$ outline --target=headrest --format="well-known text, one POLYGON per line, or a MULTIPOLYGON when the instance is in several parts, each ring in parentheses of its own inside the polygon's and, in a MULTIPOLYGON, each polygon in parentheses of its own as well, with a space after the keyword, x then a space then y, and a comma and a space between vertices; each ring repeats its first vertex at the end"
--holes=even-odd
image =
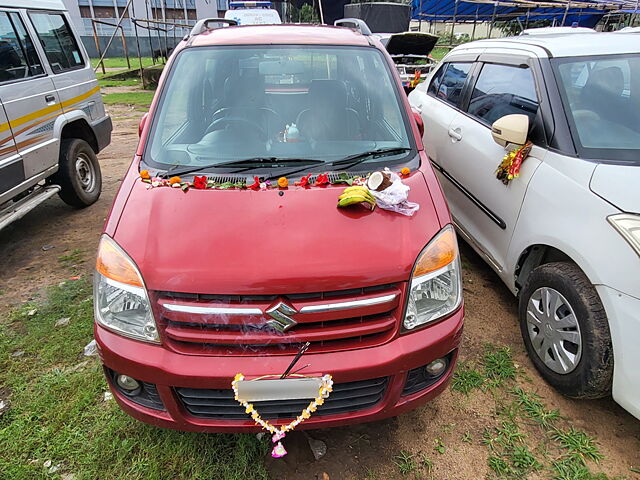
POLYGON ((586 87, 596 88, 620 96, 624 89, 624 76, 620 67, 612 66, 591 72, 586 87))
POLYGON ((323 106, 341 108, 345 108, 347 101, 347 93, 345 84, 341 81, 337 80, 312 80, 309 90, 309 94, 311 101, 314 106, 323 106))

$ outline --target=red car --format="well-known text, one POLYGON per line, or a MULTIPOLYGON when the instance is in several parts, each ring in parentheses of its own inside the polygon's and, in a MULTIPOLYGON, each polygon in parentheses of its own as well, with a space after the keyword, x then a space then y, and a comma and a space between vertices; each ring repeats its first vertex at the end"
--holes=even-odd
MULTIPOLYGON (((420 130, 403 91, 393 61, 378 40, 363 29, 297 25, 212 27, 211 21, 201 21, 171 55, 148 115, 141 121, 139 145, 109 214, 99 248, 95 278, 95 335, 108 382, 119 405, 133 417, 156 426, 204 432, 255 431, 259 428, 234 398, 231 382, 239 372, 249 379, 283 374, 297 354, 308 348, 290 371, 309 377, 333 376, 333 393, 300 428, 328 427, 381 419, 414 409, 445 390, 455 365, 463 324, 461 272, 456 240, 445 199, 422 146, 420 130), (349 183, 357 184, 384 167, 403 174, 401 182, 410 188, 409 200, 420 205, 412 216, 378 208, 371 210, 359 205, 336 209, 337 200, 349 183)), ((309 402, 280 393, 283 398, 253 402, 257 411, 276 426, 289 423, 309 402)))

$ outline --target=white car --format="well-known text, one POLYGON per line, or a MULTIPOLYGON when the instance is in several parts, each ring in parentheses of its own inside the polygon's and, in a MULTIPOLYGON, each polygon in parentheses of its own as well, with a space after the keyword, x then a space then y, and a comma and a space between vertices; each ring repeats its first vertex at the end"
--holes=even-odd
POLYGON ((425 149, 437 171, 459 233, 483 257, 518 298, 521 332, 530 358, 545 379, 558 390, 573 398, 596 398, 612 393, 614 400, 640 419, 640 170, 640 35, 615 33, 565 35, 532 35, 506 39, 471 42, 451 50, 431 78, 408 95, 412 107, 423 116, 425 149), (496 177, 504 155, 529 139, 533 145, 516 178, 496 177))

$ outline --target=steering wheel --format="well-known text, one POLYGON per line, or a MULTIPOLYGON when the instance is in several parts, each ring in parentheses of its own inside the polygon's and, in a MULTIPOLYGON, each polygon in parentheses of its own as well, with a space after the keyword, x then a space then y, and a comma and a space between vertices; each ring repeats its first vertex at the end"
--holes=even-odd
POLYGON ((238 117, 223 117, 218 119, 211 123, 205 132, 204 136, 205 135, 214 131, 217 130, 223 129, 225 125, 230 125, 234 124, 250 128, 249 132, 253 134, 258 133, 261 139, 267 141, 267 134, 263 127, 256 123, 250 120, 244 118, 238 117))

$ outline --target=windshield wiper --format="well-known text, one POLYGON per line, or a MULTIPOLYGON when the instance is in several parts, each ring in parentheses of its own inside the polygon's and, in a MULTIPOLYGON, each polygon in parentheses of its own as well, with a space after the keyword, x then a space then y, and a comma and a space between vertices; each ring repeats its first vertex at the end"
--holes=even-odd
POLYGON ((399 154, 407 152, 411 150, 411 148, 401 147, 392 147, 388 148, 381 148, 348 156, 340 160, 331 163, 332 166, 349 164, 343 169, 348 169, 365 161, 371 158, 385 157, 399 154))
POLYGON ((166 178, 170 175, 178 176, 196 172, 213 168, 240 167, 260 166, 283 167, 291 165, 312 165, 324 163, 322 160, 304 159, 269 157, 253 157, 234 161, 195 166, 186 166, 182 169, 175 169, 177 165, 172 166, 161 176, 166 178))

